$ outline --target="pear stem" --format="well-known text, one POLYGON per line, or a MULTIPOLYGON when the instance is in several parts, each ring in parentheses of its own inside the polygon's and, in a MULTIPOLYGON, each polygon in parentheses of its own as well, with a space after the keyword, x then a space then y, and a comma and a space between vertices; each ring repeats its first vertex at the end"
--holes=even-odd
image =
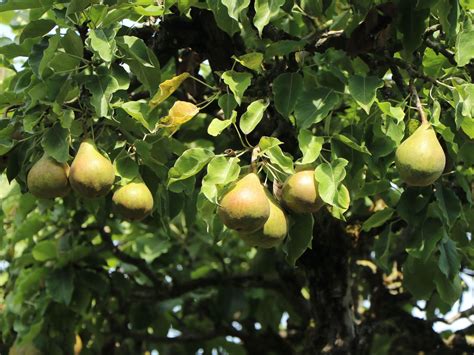
POLYGON ((415 104, 420 116, 421 123, 423 124, 427 124, 428 122, 428 120, 425 112, 422 105, 417 91, 413 83, 410 83, 409 87, 410 87, 411 94, 414 96, 415 100, 415 104))
POLYGON ((257 167, 258 157, 260 152, 260 148, 261 147, 257 146, 252 150, 251 161, 251 168, 252 172, 256 173, 257 171, 257 167))

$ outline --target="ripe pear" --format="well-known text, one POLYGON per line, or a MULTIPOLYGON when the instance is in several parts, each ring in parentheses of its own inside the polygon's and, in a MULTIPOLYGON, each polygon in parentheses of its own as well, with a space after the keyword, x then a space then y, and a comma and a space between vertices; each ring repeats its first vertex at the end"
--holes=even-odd
POLYGON ((238 231, 248 233, 253 232, 263 227, 270 214, 270 204, 266 195, 265 190, 260 181, 258 175, 254 173, 250 173, 235 183, 223 197, 220 202, 218 213, 223 223, 229 228, 238 231))
POLYGON ((314 177, 314 170, 304 170, 295 173, 288 178, 284 184, 282 191, 282 199, 285 205, 291 210, 296 213, 313 213, 317 211, 322 207, 324 203, 320 197, 318 191, 318 185, 314 177))
POLYGON ((265 248, 271 248, 280 244, 288 233, 288 223, 286 215, 274 197, 267 191, 266 192, 270 208, 270 213, 269 217, 262 228, 252 233, 240 233, 239 235, 248 245, 265 248))
POLYGON ((153 197, 147 186, 142 182, 132 182, 118 189, 114 194, 112 199, 119 213, 126 218, 132 220, 140 220, 146 217, 153 209, 153 197))
POLYGON ((74 355, 79 355, 81 352, 83 347, 83 343, 81 338, 77 333, 75 337, 74 351, 74 355))
POLYGON ((69 186, 68 176, 70 168, 68 164, 64 163, 59 163, 52 158, 44 154, 41 159, 36 162, 30 170, 27 176, 27 185, 30 192, 35 196, 39 198, 48 198, 63 197, 67 195, 70 189, 69 186))
POLYGON ((80 146, 76 156, 71 166, 69 178, 70 183, 73 189, 81 195, 88 198, 93 198, 103 196, 107 194, 113 185, 115 178, 115 173, 114 168, 110 160, 102 155, 97 149, 94 143, 90 140, 85 140, 80 146))
POLYGON ((421 126, 397 148, 395 158, 396 167, 400 175, 401 179, 411 186, 427 186, 431 184, 439 178, 443 171, 446 163, 446 158, 443 150, 430 123, 426 122, 421 124, 421 126))
POLYGON ((42 355, 41 351, 40 351, 35 347, 33 343, 25 343, 27 344, 20 345, 14 344, 9 350, 9 355, 42 355))

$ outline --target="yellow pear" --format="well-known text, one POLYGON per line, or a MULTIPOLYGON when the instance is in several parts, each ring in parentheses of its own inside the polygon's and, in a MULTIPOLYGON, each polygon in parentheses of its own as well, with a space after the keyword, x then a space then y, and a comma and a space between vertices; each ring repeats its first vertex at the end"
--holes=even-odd
POLYGON ((69 170, 69 165, 65 163, 59 163, 52 158, 44 154, 41 159, 36 162, 30 170, 27 176, 27 185, 30 192, 35 196, 39 198, 47 198, 64 197, 70 192, 68 178, 69 170))
POLYGON ((229 228, 237 231, 250 233, 263 227, 270 214, 270 204, 266 195, 265 190, 260 181, 258 175, 254 173, 250 173, 235 183, 223 197, 220 202, 218 213, 223 223, 229 228))
POLYGON ((83 346, 82 340, 80 336, 77 333, 75 337, 74 351, 74 355, 79 355, 81 353, 83 346))
POLYGON ((282 200, 289 209, 296 213, 313 213, 319 210, 324 204, 318 193, 318 185, 314 177, 314 170, 303 170, 291 175, 286 181, 282 189, 282 200))
POLYGON ((142 182, 132 182, 118 189, 114 194, 112 199, 119 213, 129 220, 140 220, 146 217, 153 209, 153 197, 147 186, 142 182))
POLYGON ((270 213, 269 217, 262 228, 252 233, 240 233, 239 235, 248 245, 265 248, 271 248, 280 244, 284 239, 288 232, 288 223, 286 215, 274 197, 266 190, 267 197, 270 205, 270 213))
POLYGON ((69 180, 72 187, 76 192, 85 197, 92 198, 103 196, 109 192, 115 180, 115 173, 114 168, 110 160, 102 155, 97 149, 94 143, 90 140, 85 140, 80 146, 76 156, 71 166, 69 180))
POLYGON ((411 186, 428 186, 437 180, 441 175, 445 167, 446 159, 444 152, 436 136, 436 134, 430 123, 426 122, 421 124, 412 135, 402 142, 396 151, 395 160, 396 167, 400 175, 401 179, 411 186))

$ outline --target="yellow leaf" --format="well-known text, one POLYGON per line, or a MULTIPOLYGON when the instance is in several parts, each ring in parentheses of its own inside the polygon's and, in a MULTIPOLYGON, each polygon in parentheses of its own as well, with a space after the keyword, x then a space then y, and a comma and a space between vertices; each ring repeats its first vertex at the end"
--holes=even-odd
POLYGON ((183 101, 176 101, 169 111, 168 116, 164 117, 160 122, 163 126, 170 127, 178 127, 192 119, 199 111, 198 107, 192 103, 183 101))
POLYGON ((183 81, 187 79, 190 75, 189 73, 185 72, 161 83, 158 91, 149 102, 149 107, 153 108, 157 106, 165 100, 181 85, 183 81))

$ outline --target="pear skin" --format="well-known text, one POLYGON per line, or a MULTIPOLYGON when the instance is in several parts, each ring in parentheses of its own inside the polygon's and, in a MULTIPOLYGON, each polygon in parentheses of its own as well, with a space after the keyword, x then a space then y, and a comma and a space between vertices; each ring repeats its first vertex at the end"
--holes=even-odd
POLYGON ((266 191, 270 207, 270 213, 269 217, 261 229, 249 234, 243 233, 239 234, 240 238, 250 245, 263 248, 271 248, 280 244, 284 239, 288 232, 288 220, 283 210, 279 205, 275 198, 267 191, 266 191))
POLYGON ((269 217, 270 213, 270 204, 266 195, 265 190, 260 181, 258 175, 254 173, 250 173, 235 183, 223 197, 220 202, 218 213, 223 223, 229 228, 241 232, 250 233, 262 228, 269 217))
POLYGON ((76 156, 71 166, 69 178, 70 184, 74 191, 87 198, 94 198, 104 196, 110 191, 115 179, 115 171, 113 166, 109 159, 103 156, 97 149, 94 143, 90 140, 85 140, 80 146, 76 156))
POLYGON ((27 178, 27 185, 29 190, 35 197, 42 198, 47 198, 64 197, 70 192, 68 177, 69 171, 70 169, 68 164, 64 163, 60 163, 45 154, 42 158, 35 163, 28 173, 27 178))
POLYGON ((153 197, 147 186, 142 182, 132 182, 118 189, 114 194, 112 199, 119 213, 126 218, 132 220, 140 220, 146 217, 153 209, 153 197))
POLYGON ((42 355, 41 351, 38 350, 33 344, 34 343, 25 343, 27 344, 20 345, 14 344, 9 350, 9 355, 42 355))
POLYGON ((318 193, 318 185, 314 177, 314 170, 302 170, 290 176, 286 181, 282 189, 282 200, 285 206, 295 213, 313 213, 318 211, 324 204, 318 193))
POLYGON ((434 130, 430 123, 422 123, 421 126, 397 148, 395 156, 395 163, 401 179, 411 186, 428 186, 437 180, 441 175, 445 167, 446 159, 444 152, 437 138, 434 130))

